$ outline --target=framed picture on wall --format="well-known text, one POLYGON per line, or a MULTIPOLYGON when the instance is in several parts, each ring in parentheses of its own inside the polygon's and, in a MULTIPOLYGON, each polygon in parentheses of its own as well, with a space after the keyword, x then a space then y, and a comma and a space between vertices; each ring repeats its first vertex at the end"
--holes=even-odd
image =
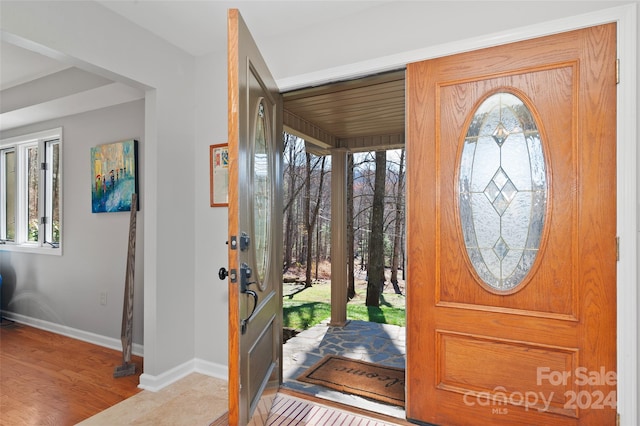
POLYGON ((228 144, 210 145, 210 203, 211 207, 223 207, 228 206, 229 164, 229 157, 228 144))
MULTIPOLYGON (((137 158, 137 140, 130 139, 124 141, 99 145, 91 148, 92 194, 92 213, 111 212, 131 211, 132 193, 138 193, 137 158)), ((139 203, 136 203, 135 210, 139 209, 139 203)))

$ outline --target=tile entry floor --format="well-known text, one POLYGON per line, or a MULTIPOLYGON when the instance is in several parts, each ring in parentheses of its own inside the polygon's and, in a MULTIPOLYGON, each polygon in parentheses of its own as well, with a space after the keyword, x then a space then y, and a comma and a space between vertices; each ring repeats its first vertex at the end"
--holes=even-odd
MULTIPOLYGON (((396 367, 405 368, 405 331, 403 327, 359 321, 350 321, 345 327, 333 327, 324 322, 300 333, 287 341, 283 346, 283 387, 312 395, 330 401, 341 403, 401 419, 406 418, 403 408, 380 403, 354 395, 346 394, 319 386, 295 381, 296 377, 329 353, 396 367)), ((157 392, 143 391, 128 399, 80 423, 81 426, 148 425, 208 425, 228 410, 228 381, 194 373, 157 392)), ((298 424, 324 424, 303 422, 298 424)), ((288 400, 296 398, 288 396, 288 400)))

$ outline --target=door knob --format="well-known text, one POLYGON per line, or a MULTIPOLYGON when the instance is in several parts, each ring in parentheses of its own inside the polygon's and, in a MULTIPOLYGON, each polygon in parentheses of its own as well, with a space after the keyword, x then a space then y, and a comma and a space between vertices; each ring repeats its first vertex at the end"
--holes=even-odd
POLYGON ((220 280, 225 280, 229 273, 225 267, 221 267, 218 272, 218 276, 220 280))

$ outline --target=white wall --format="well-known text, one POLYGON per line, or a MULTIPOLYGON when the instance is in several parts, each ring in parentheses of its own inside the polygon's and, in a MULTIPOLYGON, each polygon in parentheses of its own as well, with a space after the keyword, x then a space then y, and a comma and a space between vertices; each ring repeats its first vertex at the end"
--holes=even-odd
POLYGON ((198 106, 196 116, 196 151, 195 160, 196 182, 195 186, 196 192, 195 218, 197 222, 195 259, 196 273, 195 280, 196 304, 195 308, 196 357, 223 366, 227 366, 228 319, 228 301, 227 280, 220 281, 216 273, 220 267, 228 267, 227 252, 227 217, 228 209, 224 207, 210 207, 209 188, 209 145, 227 143, 227 91, 226 40, 219 40, 214 44, 222 54, 205 56, 197 60, 196 85, 198 89, 198 106))
MULTIPOLYGON (((0 133, 2 139, 54 128, 62 127, 63 137, 62 147, 63 235, 62 256, 0 251, 0 272, 3 276, 2 304, 9 317, 25 318, 37 326, 39 320, 109 338, 116 348, 121 348, 120 340, 130 216, 129 212, 93 214, 91 210, 91 177, 90 148, 97 145, 129 139, 138 139, 139 170, 139 186, 144 195, 144 101, 140 100, 116 106, 14 129, 0 133), (100 292, 107 292, 107 306, 100 305, 100 292)), ((144 219, 140 214, 137 220, 135 284, 134 289, 134 316, 133 341, 140 346, 143 342, 143 285, 144 219)))
MULTIPOLYGON (((15 2, 3 1, 0 22, 4 35, 9 34, 13 40, 33 48, 45 50, 49 54, 84 69, 147 91, 145 103, 145 152, 144 175, 145 186, 140 214, 144 215, 144 333, 145 359, 143 379, 152 384, 162 374, 193 359, 195 343, 194 330, 195 293, 194 288, 195 265, 194 254, 194 235, 196 227, 194 215, 195 196, 194 147, 194 94, 194 58, 94 2, 15 2)), ((65 240, 65 247, 70 248, 72 241, 65 240)))
MULTIPOLYGON (((352 16, 336 19, 329 27, 325 24, 305 27, 303 31, 290 34, 280 34, 256 41, 266 61, 282 89, 289 89, 292 82, 297 86, 304 81, 308 84, 320 81, 348 77, 355 63, 380 71, 380 58, 396 55, 398 64, 406 64, 404 53, 433 48, 437 48, 438 56, 452 54, 457 43, 464 41, 467 46, 472 45, 474 39, 510 31, 517 31, 524 27, 539 24, 543 26, 550 21, 630 3, 635 1, 514 1, 399 1, 385 2, 352 16)), ((246 20, 250 29, 251 19, 261 19, 250 14, 246 20)))

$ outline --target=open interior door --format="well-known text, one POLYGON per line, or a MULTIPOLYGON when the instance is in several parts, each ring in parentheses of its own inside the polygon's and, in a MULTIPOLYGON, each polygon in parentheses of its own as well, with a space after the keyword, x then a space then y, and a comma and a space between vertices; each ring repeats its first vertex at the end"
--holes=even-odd
POLYGON ((407 323, 407 418, 431 424, 552 425, 616 425, 616 25, 609 24, 408 65, 407 70, 407 223, 408 274, 407 323))
POLYGON ((270 390, 277 390, 281 380, 282 299, 281 294, 282 236, 282 199, 281 195, 282 177, 282 102, 277 87, 237 9, 228 11, 228 77, 229 219, 229 285, 229 424, 234 425, 247 425, 261 404, 267 412, 271 405, 261 403, 261 397, 270 390))

